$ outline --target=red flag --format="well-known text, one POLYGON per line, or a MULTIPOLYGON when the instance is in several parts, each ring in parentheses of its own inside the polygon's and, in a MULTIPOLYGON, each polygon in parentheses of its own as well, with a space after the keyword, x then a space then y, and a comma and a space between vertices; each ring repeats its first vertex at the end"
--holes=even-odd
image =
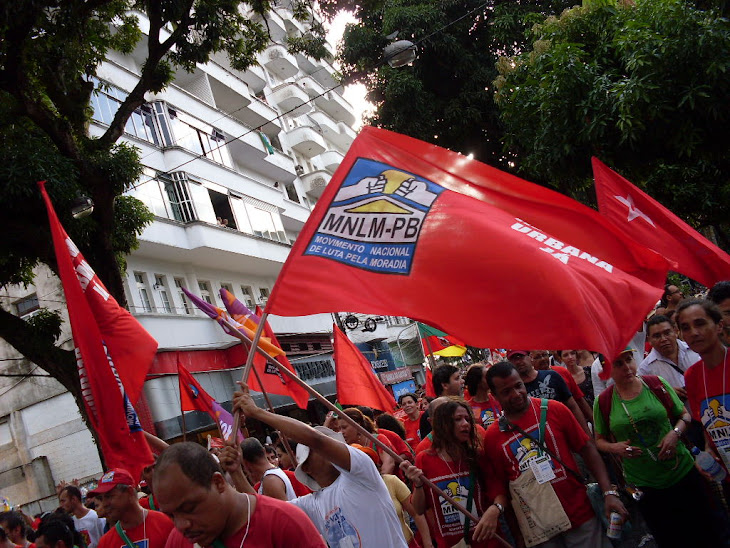
MULTIPOLYGON (((257 353, 253 364, 260 376, 263 387, 267 393, 291 397, 300 409, 307 409, 310 395, 307 390, 297 384, 279 371, 277 367, 267 361, 265 357, 257 353)), ((264 327, 264 333, 270 340, 272 345, 280 348, 280 344, 267 321, 264 327)), ((284 354, 274 357, 277 361, 296 374, 295 369, 284 354)), ((249 387, 253 390, 261 392, 262 388, 255 375, 251 374, 248 380, 249 387)), ((258 306, 255 311, 260 319, 262 313, 258 306)))
POLYGON ((429 397, 436 398, 437 396, 433 384, 432 372, 430 366, 425 366, 425 395, 429 397))
POLYGON ((404 316, 423 321, 476 347, 587 348, 616 356, 638 328, 644 316, 659 297, 669 265, 662 257, 631 240, 595 211, 567 197, 433 145, 369 126, 358 135, 297 239, 269 299, 267 309, 274 315, 301 315, 342 310, 404 316))
POLYGON ((361 405, 387 412, 393 412, 397 405, 393 397, 376 376, 369 361, 337 326, 333 324, 334 346, 334 357, 336 369, 336 379, 337 399, 341 405, 361 405))
POLYGON ((136 387, 138 400, 142 383, 156 351, 156 343, 130 315, 118 306, 62 227, 45 190, 45 180, 38 184, 47 208, 60 279, 62 283, 67 304, 84 402, 89 420, 97 435, 107 468, 123 468, 129 471, 135 479, 139 479, 142 469, 153 462, 153 457, 130 399, 131 395, 125 383, 130 382, 136 387), (131 347, 120 350, 119 345, 124 341, 131 347), (128 338, 135 333, 139 341, 128 338), (139 363, 129 363, 132 358, 139 363))
MULTIPOLYGON (((179 388, 181 404, 181 411, 201 411, 207 413, 217 423, 222 434, 227 440, 233 431, 234 420, 231 414, 227 411, 201 387, 197 381, 184 366, 178 363, 179 388)), ((243 435, 239 430, 239 439, 244 439, 243 435)))
POLYGON ((637 242, 659 253, 678 264, 677 271, 709 287, 718 281, 728 279, 730 275, 730 255, 720 249, 658 202, 594 157, 592 160, 599 211, 613 223, 637 242))

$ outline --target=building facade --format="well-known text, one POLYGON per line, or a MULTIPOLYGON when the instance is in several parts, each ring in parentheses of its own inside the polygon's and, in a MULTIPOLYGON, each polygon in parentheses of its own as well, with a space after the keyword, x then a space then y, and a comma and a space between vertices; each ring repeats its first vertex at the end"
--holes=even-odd
MULTIPOLYGON (((223 54, 190 72, 178 71, 172 84, 159 94, 149 94, 127 123, 123 140, 139 148, 144 174, 129 194, 143 201, 156 218, 140 237, 140 247, 127 258, 125 290, 131 312, 159 343, 159 350, 137 409, 144 427, 165 440, 177 440, 183 433, 176 370, 178 360, 192 372, 205 390, 225 406, 229 406, 236 380, 240 380, 242 362, 236 340, 223 333, 219 326, 193 307, 181 291, 183 287, 216 306, 224 307, 218 291, 225 287, 250 308, 263 306, 299 232, 355 137, 353 108, 343 97, 331 63, 288 53, 284 44, 288 35, 305 33, 308 29, 294 19, 288 2, 280 2, 266 16, 273 43, 259 56, 259 64, 243 72, 233 69, 223 54)), ((71 397, 54 380, 23 376, 2 378, 0 393, 7 394, 0 405, 0 493, 31 511, 56 508, 54 484, 76 478, 84 481, 101 473, 101 465, 92 440, 71 397)), ((325 395, 334 395, 334 370, 331 341, 333 315, 320 314, 296 318, 270 317, 270 323, 301 377, 325 395)), ((92 99, 93 116, 89 132, 101 136, 123 100, 138 82, 146 50, 145 36, 131 55, 111 54, 97 71, 98 88, 92 99)), ((64 309, 60 283, 40 270, 35 286, 4 288, 3 306, 23 316, 42 306, 64 309)), ((27 375, 35 368, 3 343, 1 369, 27 375)), ((211 419, 196 412, 186 413, 185 430, 199 439, 214 429, 211 419)), ((302 415, 287 398, 272 396, 274 407, 302 415)), ((146 17, 137 12, 143 31, 146 17)), ((310 402, 309 415, 320 413, 310 402)))

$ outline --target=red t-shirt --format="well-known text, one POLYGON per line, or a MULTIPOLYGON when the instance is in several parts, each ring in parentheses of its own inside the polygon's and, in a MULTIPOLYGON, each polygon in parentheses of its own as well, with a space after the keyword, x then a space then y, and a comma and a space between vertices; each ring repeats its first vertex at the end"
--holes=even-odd
POLYGON ((409 445, 396 433, 386 429, 379 428, 377 433, 382 435, 389 440, 392 446, 393 446, 396 453, 403 456, 410 461, 413 462, 413 452, 409 445))
MULTIPOLYGON (((500 493, 508 495, 508 482, 517 478, 539 454, 537 444, 516 431, 501 432, 498 423, 494 423, 488 428, 483 444, 487 477, 497 480, 489 483, 488 490, 489 496, 493 497, 500 493)), ((569 409, 558 401, 550 400, 548 404, 547 418, 544 437, 547 447, 561 459, 566 465, 576 471, 579 470, 572 453, 581 451, 589 439, 569 409)), ((556 478, 551 482, 560 501, 574 528, 579 526, 593 518, 594 514, 583 483, 569 473, 555 460, 551 459, 556 478)), ((536 398, 530 398, 530 409, 515 423, 526 432, 537 439, 541 400, 536 398)))
POLYGON ((421 440, 420 431, 420 422, 423 412, 420 412, 416 420, 412 420, 406 415, 403 421, 406 432, 406 440, 411 447, 415 448, 421 440))
MULTIPOLYGON (((249 529, 244 546, 256 547, 287 548, 295 546, 299 548, 327 548, 319 532, 304 511, 290 503, 262 495, 256 495, 257 502, 252 515, 249 529)), ((174 529, 170 535, 165 548, 190 548, 194 545, 187 540, 179 530, 174 529)), ((245 524, 241 529, 231 536, 222 540, 226 548, 240 548, 246 531, 245 524)))
POLYGON ((566 383, 574 399, 582 398, 586 396, 578 386, 569 370, 565 367, 559 366, 551 366, 550 369, 558 372, 566 383))
POLYGON ((486 402, 478 402, 471 398, 467 398, 466 401, 471 408, 475 419, 478 425, 480 424, 485 428, 486 428, 493 423, 501 412, 501 407, 495 397, 490 393, 486 402))
MULTIPOLYGON (((418 454, 416 458, 416 466, 421 469, 426 477, 466 508, 469 490, 471 486, 471 480, 469 466, 464 462, 445 462, 433 449, 418 454)), ((452 546, 460 541, 463 537, 465 516, 448 502, 429 488, 424 487, 427 508, 433 509, 434 523, 432 534, 438 546, 452 546)), ((483 487, 476 481, 471 510, 478 515, 483 514, 483 487)), ((496 540, 484 542, 472 542, 471 547, 482 548, 501 546, 496 540)), ((472 533, 476 525, 473 522, 471 528, 472 533)))
MULTIPOLYGON (((173 523, 168 516, 160 512, 152 510, 147 510, 147 514, 144 522, 138 526, 124 531, 129 539, 139 548, 164 548, 170 533, 174 528, 173 523)), ((126 544, 116 531, 116 527, 112 527, 100 538, 97 548, 127 548, 126 544)))
MULTIPOLYGON (((692 418, 701 422, 707 435, 712 441, 715 449, 726 468, 730 470, 730 375, 726 373, 730 363, 730 359, 726 359, 725 363, 711 369, 706 367, 703 360, 698 361, 685 372, 685 385, 692 418)), ((724 480, 730 483, 730 475, 724 480)))
POLYGON ((140 505, 144 508, 148 509, 157 510, 157 505, 153 495, 149 495, 147 496, 142 498, 138 501, 140 505), (152 508, 150 503, 151 501, 153 506, 154 504, 154 508, 152 508))
POLYGON ((289 479, 292 485, 294 491, 297 496, 303 496, 312 493, 311 489, 310 489, 299 481, 296 477, 294 471, 288 470, 282 470, 289 479))

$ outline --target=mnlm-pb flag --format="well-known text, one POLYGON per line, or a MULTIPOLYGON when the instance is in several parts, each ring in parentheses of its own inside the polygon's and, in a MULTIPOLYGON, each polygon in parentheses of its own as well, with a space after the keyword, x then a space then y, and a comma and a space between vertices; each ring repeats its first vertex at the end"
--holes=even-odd
POLYGON ((62 227, 45 189, 45 180, 38 184, 47 209, 59 274, 66 299, 83 399, 88 418, 97 435, 107 468, 125 468, 138 480, 142 469, 154 461, 132 403, 140 397, 143 382, 157 349, 157 343, 126 310, 122 309, 106 289, 62 227))

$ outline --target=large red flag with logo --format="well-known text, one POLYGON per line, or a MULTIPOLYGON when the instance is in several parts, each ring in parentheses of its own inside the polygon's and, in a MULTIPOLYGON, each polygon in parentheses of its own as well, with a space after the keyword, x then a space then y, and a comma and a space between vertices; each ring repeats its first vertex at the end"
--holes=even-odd
POLYGON ((631 240, 597 212, 565 196, 441 148, 385 130, 367 127, 358 135, 295 242, 266 306, 269 313, 286 316, 343 310, 410 317, 427 323, 476 347, 587 348, 616 355, 632 337, 647 312, 659 298, 669 266, 667 260, 631 240))
POLYGON ((132 403, 132 394, 125 383, 129 382, 136 390, 136 399, 140 394, 143 381, 157 348, 156 342, 127 312, 119 307, 61 226, 45 189, 45 182, 41 181, 39 187, 47 208, 60 279, 64 290, 75 348, 83 398, 89 420, 97 435, 107 468, 125 468, 138 480, 142 469, 154 461, 132 403), (128 344, 128 348, 119 349, 121 344, 128 344))
POLYGON ((383 411, 392 413, 397 406, 394 397, 383 385, 375 374, 369 361, 337 326, 333 324, 334 348, 334 358, 336 370, 336 379, 337 399, 340 404, 366 406, 383 411))
MULTIPOLYGON (((253 364, 261 379, 261 384, 253 373, 249 377, 248 384, 252 390, 262 391, 262 384, 267 393, 291 397, 300 409, 307 409, 310 394, 307 390, 297 384, 279 371, 278 367, 268 362, 265 357, 257 353, 253 364)), ((280 347, 279 342, 267 321, 264 327, 264 333, 275 347, 280 347)), ((277 361, 296 374, 296 371, 284 353, 275 357, 277 361)), ((262 314, 260 308, 256 306, 256 315, 260 318, 262 314)), ((221 288, 221 292, 226 290, 221 288)))
POLYGON ((597 159, 592 160, 599 211, 614 224, 639 243, 654 250, 677 263, 677 271, 709 287, 718 281, 730 278, 730 255, 712 243, 669 210, 597 159))

